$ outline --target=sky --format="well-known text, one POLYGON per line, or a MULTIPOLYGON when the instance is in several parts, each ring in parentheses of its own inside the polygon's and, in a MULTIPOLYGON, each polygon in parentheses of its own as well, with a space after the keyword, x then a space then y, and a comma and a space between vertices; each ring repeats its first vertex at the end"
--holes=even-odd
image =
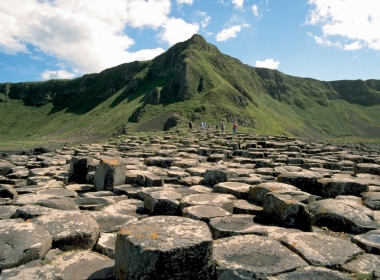
POLYGON ((312 78, 325 81, 366 79, 380 79, 380 0, 164 0, 0 0, 0 83, 11 82, 42 81, 52 79, 69 79, 79 77, 88 73, 98 73, 105 69, 127 62, 149 60, 166 51, 175 44, 186 40, 196 33, 201 35, 223 53, 236 58, 249 66, 276 69, 288 75, 312 78))

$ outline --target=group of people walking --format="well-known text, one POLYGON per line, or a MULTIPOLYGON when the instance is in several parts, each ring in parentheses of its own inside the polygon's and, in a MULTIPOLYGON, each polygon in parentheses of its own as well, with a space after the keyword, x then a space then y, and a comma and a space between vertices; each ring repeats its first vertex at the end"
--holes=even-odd
MULTIPOLYGON (((207 126, 206 122, 201 122, 200 124, 200 128, 201 130, 208 129, 214 129, 218 130, 218 126, 216 123, 216 125, 211 127, 210 125, 207 126)), ((234 121, 232 128, 233 135, 234 134, 236 134, 238 129, 238 124, 235 122, 234 121)), ((226 126, 224 122, 222 122, 221 125, 221 132, 224 133, 226 129, 226 126)), ((188 125, 190 130, 192 130, 193 126, 193 122, 190 120, 189 119, 188 125)))

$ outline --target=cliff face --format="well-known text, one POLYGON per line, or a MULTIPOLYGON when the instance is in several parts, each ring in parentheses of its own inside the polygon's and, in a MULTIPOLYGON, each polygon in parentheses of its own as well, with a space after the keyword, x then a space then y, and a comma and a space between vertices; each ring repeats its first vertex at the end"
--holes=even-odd
POLYGON ((251 67, 242 63, 238 60, 223 54, 214 46, 207 43, 201 35, 194 35, 190 40, 176 44, 164 53, 150 61, 126 63, 103 71, 98 74, 91 74, 71 80, 54 80, 33 83, 29 82, 0 84, 0 93, 10 98, 23 100, 26 105, 39 106, 51 102, 58 109, 66 108, 74 112, 84 107, 90 109, 103 100, 123 88, 125 93, 119 98, 125 98, 140 91, 146 93, 147 97, 146 103, 155 104, 166 102, 176 102, 191 99, 195 94, 211 92, 227 95, 229 99, 237 105, 243 107, 255 102, 255 96, 259 94, 267 94, 278 101, 288 104, 294 104, 302 109, 306 109, 316 104, 327 106, 329 100, 343 99, 349 102, 367 106, 380 104, 380 80, 356 81, 341 81, 325 82, 311 79, 289 76, 275 70, 251 67), (152 93, 157 97, 152 102, 152 93))

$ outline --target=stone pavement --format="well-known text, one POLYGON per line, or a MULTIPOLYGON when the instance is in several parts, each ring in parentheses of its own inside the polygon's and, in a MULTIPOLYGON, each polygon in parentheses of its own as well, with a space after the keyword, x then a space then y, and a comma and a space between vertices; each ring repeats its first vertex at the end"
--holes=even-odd
POLYGON ((45 150, 34 154, 9 155, 0 161, 0 279, 358 279, 380 279, 380 152, 372 150, 363 151, 291 137, 248 134, 230 134, 191 132, 186 137, 170 131, 159 136, 145 137, 130 135, 123 139, 112 139, 106 144, 83 144, 78 147, 63 147, 54 151, 45 150))

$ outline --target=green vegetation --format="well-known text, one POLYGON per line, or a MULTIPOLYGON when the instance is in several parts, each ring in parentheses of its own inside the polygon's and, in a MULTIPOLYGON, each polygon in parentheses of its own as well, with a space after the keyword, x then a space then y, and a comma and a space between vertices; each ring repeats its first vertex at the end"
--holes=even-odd
POLYGON ((101 141, 107 139, 113 134, 120 132, 122 127, 127 126, 129 131, 139 131, 164 126, 155 122, 165 122, 160 116, 166 116, 179 111, 183 119, 192 119, 197 127, 201 120, 213 125, 227 122, 227 132, 233 121, 239 122, 239 131, 277 135, 281 134, 298 136, 320 140, 338 141, 352 143, 357 142, 380 145, 380 82, 376 80, 360 81, 342 81, 326 82, 290 76, 275 70, 251 67, 234 58, 223 54, 214 46, 207 43, 200 35, 194 35, 190 40, 175 45, 166 52, 150 61, 126 63, 106 70, 98 74, 91 74, 72 80, 56 80, 34 83, 0 84, 0 146, 38 144, 47 141, 66 142, 101 141))

